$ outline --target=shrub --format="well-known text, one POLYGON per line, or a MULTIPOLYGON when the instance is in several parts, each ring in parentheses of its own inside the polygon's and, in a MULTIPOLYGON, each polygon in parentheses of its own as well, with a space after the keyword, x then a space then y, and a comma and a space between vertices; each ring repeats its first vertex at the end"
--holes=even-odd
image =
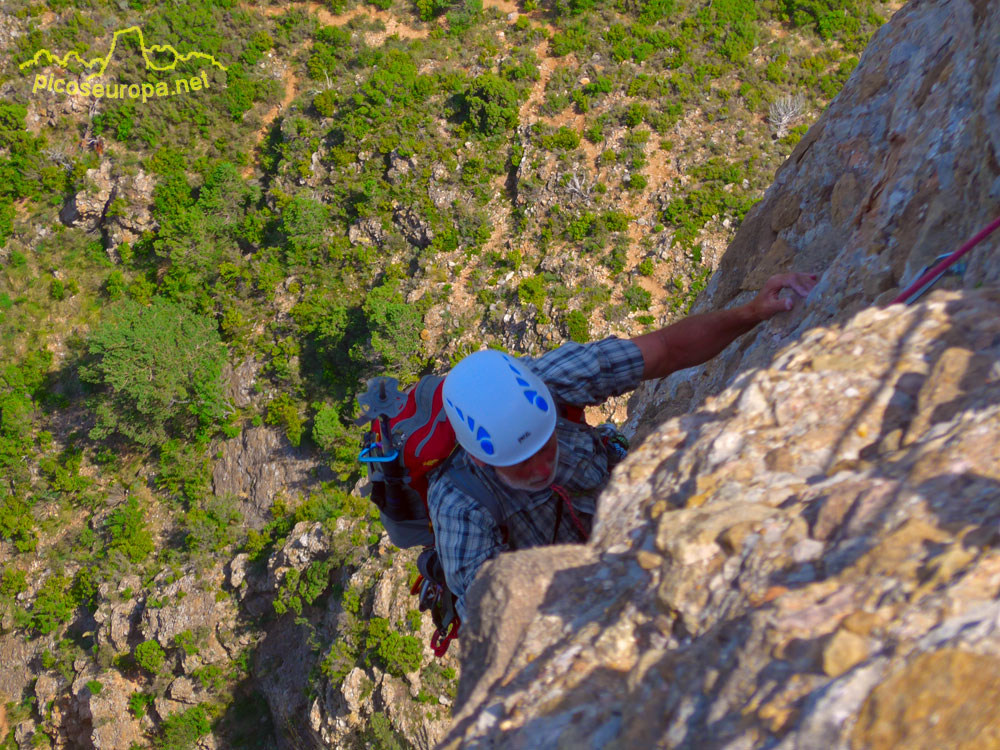
POLYGON ((4 569, 2 577, 0 580, 0 596, 13 598, 27 590, 27 577, 25 571, 18 569, 9 567, 4 569))
POLYGON ((633 285, 624 291, 624 300, 630 310, 635 311, 648 309, 652 299, 652 295, 649 291, 638 285, 633 285))
POLYGON ((155 695, 136 691, 131 694, 128 700, 128 707, 133 716, 138 719, 144 716, 149 706, 153 705, 155 699, 155 695))
POLYGON ((12 541, 19 552, 29 552, 35 549, 37 545, 37 536, 34 530, 35 522, 31 505, 23 499, 12 497, 0 498, 0 539, 12 541))
POLYGON ((225 688, 228 681, 225 671, 219 666, 214 664, 210 664, 195 669, 192 674, 199 682, 205 690, 216 693, 220 692, 225 688))
POLYGON ((123 300, 108 307, 103 321, 89 336, 87 342, 90 362, 80 368, 81 380, 104 387, 91 404, 98 422, 89 434, 93 439, 100 439, 116 434, 144 447, 159 445, 173 434, 190 435, 192 431, 207 428, 223 415, 224 404, 221 374, 226 354, 213 320, 193 314, 179 305, 157 298, 147 308, 131 300, 123 300))
POLYGON ((165 664, 166 654, 158 642, 154 640, 148 640, 137 645, 134 650, 134 657, 137 665, 151 674, 158 674, 165 664))
POLYGON ((589 322, 587 317, 581 310, 573 310, 566 317, 567 332, 571 340, 580 343, 587 343, 590 339, 589 322))
POLYGON ((574 149, 578 147, 580 142, 580 135, 574 130, 565 126, 560 126, 554 133, 542 137, 542 144, 544 148, 551 150, 557 149, 566 151, 574 149))
POLYGON ((384 368, 404 376, 415 374, 421 365, 422 342, 419 335, 423 325, 423 318, 418 307, 407 303, 396 283, 387 283, 371 290, 366 297, 362 307, 370 334, 371 346, 384 368))
POLYGON ((105 282, 103 290, 106 296, 111 300, 117 300, 124 296, 127 286, 123 272, 115 268, 109 275, 105 282))
POLYGON ((370 621, 366 638, 366 648, 372 650, 384 668, 392 674, 398 676, 419 670, 423 657, 423 647, 420 640, 412 636, 400 634, 392 630, 387 619, 375 617, 370 621))
POLYGON ((179 632, 175 635, 173 641, 174 646, 183 650, 186 654, 191 655, 197 654, 199 650, 197 646, 195 634, 190 629, 179 632))
POLYGON ((634 173, 629 176, 627 184, 628 189, 638 191, 640 191, 646 188, 648 184, 648 179, 643 175, 639 173, 634 173))
POLYGON ((542 275, 526 278, 520 281, 518 287, 518 296, 521 303, 526 305, 531 304, 540 309, 545 300, 545 281, 542 275))
POLYGON ((195 747, 198 739, 211 731, 211 725, 208 714, 203 706, 198 705, 184 711, 173 714, 165 719, 160 728, 160 736, 156 744, 164 750, 189 750, 195 747))
POLYGON ((335 562, 331 559, 313 561, 301 574, 295 567, 288 570, 272 604, 275 612, 280 615, 290 610, 297 615, 301 615, 303 606, 311 604, 325 592, 329 585, 329 576, 335 562))
POLYGON ((70 591, 70 579, 63 575, 51 575, 41 586, 32 606, 30 614, 32 628, 41 635, 46 635, 55 631, 68 621, 76 607, 76 603, 72 598, 70 591))
POLYGON ((609 211, 601 215, 601 221, 608 230, 614 232, 621 232, 627 230, 631 217, 629 215, 619 211, 609 211))
POLYGON ((464 95, 464 106, 468 120, 476 130, 485 135, 493 135, 515 128, 518 123, 518 95, 516 89, 512 83, 492 73, 484 73, 473 80, 464 95))
POLYGON ((109 515, 104 527, 108 537, 108 550, 122 553, 131 563, 142 563, 153 553, 154 547, 152 536, 148 528, 144 512, 137 498, 133 495, 126 503, 118 508, 109 515))
POLYGON ((320 671, 334 688, 339 687, 345 677, 355 666, 357 655, 348 643, 342 640, 337 640, 332 643, 328 652, 320 664, 320 671))
POLYGON ((297 405, 290 395, 286 393, 282 393, 268 404, 267 413, 265 420, 266 424, 283 426, 290 443, 296 447, 300 445, 303 428, 303 424, 297 405))

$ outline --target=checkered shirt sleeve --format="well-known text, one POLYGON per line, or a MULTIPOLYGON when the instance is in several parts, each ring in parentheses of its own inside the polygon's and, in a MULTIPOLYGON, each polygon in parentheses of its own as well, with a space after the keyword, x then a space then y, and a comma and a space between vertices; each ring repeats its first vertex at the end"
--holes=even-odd
POLYGON ((435 531, 435 542, 449 589, 458 597, 456 605, 460 618, 466 620, 465 594, 483 563, 507 549, 502 539, 501 531, 488 511, 484 510, 477 501, 449 483, 442 481, 432 486, 431 493, 438 496, 430 502, 432 523, 435 531))
POLYGON ((620 395, 636 388, 641 381, 644 367, 644 361, 638 346, 630 340, 609 337, 599 341, 587 344, 569 342, 535 359, 525 358, 521 360, 529 365, 543 380, 557 399, 578 406, 596 405, 604 402, 607 398, 620 395))

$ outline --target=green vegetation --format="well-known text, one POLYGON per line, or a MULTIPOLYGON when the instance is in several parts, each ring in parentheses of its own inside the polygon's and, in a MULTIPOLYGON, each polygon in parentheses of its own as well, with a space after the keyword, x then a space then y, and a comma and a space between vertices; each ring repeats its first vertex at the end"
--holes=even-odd
POLYGON ((94 359, 81 369, 82 380, 102 387, 91 404, 98 422, 90 432, 90 438, 101 439, 115 434, 144 447, 158 446, 171 437, 198 432, 208 436, 224 413, 221 373, 226 354, 212 323, 174 303, 157 298, 147 307, 128 299, 108 307, 105 320, 88 336, 88 353, 94 359))
POLYGON ((319 596, 323 594, 329 585, 329 575, 334 561, 328 560, 312 562, 301 574, 295 567, 288 570, 273 602, 274 611, 279 615, 291 610, 297 615, 301 615, 303 606, 312 604, 319 596))
POLYGON ((419 669, 423 658, 423 646, 420 640, 412 636, 399 634, 392 629, 388 620, 376 617, 369 622, 365 644, 367 648, 371 649, 381 666, 391 673, 399 676, 419 669))
MULTIPOLYGON (((191 673, 209 702, 165 718, 150 709, 172 666, 204 655, 205 642, 196 625, 163 646, 151 639, 123 655, 95 645, 86 610, 130 600, 150 609, 175 607, 192 588, 167 589, 183 575, 222 602, 242 601, 217 585, 219 567, 241 550, 255 576, 300 521, 320 522, 331 540, 331 554, 280 580, 272 608, 310 632, 326 596, 341 602, 339 639, 316 645, 315 680, 338 684, 357 665, 406 675, 425 664, 418 612, 393 622, 372 618, 367 586, 339 587, 363 565, 389 560, 371 503, 350 493, 359 476, 355 394, 376 373, 397 376, 404 385, 479 348, 511 341, 510 307, 528 315, 526 342, 632 334, 687 310, 712 273, 700 247, 724 244, 808 127, 847 81, 884 8, 863 0, 637 0, 526 1, 516 21, 476 0, 350 3, 326 0, 326 10, 360 14, 341 26, 325 26, 307 6, 183 0, 167 4, 10 0, 11 46, 0 75, 12 93, 0 108, 0 537, 7 555, 0 578, 0 620, 24 639, 48 639, 40 664, 71 682, 82 659, 102 674, 115 668, 147 686, 128 701, 134 717, 150 713, 151 743, 189 748, 210 731, 220 746, 267 746, 260 695, 243 686, 253 651, 230 663, 204 663, 191 673), (101 55, 114 28, 140 24, 148 42, 215 55, 228 71, 190 59, 169 75, 207 75, 210 86, 189 96, 101 101, 95 112, 51 98, 58 116, 31 121, 18 64, 43 48, 101 55), (261 426, 284 435, 279 452, 313 464, 300 483, 266 499, 227 494, 234 454, 261 443, 261 426), (801 97, 802 107, 780 132, 768 120, 770 107, 785 98, 801 97), (391 35, 366 9, 375 7, 424 35, 391 35), (72 220, 77 196, 102 209, 72 220), (548 51, 562 59, 539 61, 535 51, 549 35, 548 51), (108 174, 115 194, 98 194, 108 174)), ((421 711, 438 710, 437 696, 454 694, 454 676, 432 664, 422 668, 421 711)), ((116 78, 141 80, 148 74, 134 37, 124 36, 114 62, 116 78)), ((371 748, 407 746, 386 715, 375 713, 362 738, 371 748)), ((252 615, 239 602, 241 624, 265 629, 274 614, 252 615)))
POLYGON ((128 706, 131 713, 137 718, 142 718, 146 713, 149 707, 152 706, 156 696, 148 693, 138 692, 133 692, 128 699, 128 706))
POLYGON ((569 338, 573 341, 580 343, 585 343, 590 340, 589 322, 586 315, 581 310, 574 310, 569 312, 566 318, 566 325, 569 338))
POLYGON ((132 497, 122 506, 110 514, 105 526, 108 536, 108 551, 121 553, 130 563, 139 563, 145 561, 153 552, 154 548, 152 536, 146 524, 145 514, 136 497, 132 497))
POLYGON ((167 750, 188 750, 195 747, 198 739, 211 731, 211 723, 205 707, 199 705, 171 715, 162 722, 157 743, 157 747, 167 750))
POLYGON ((137 665, 148 672, 155 675, 163 668, 166 659, 166 655, 162 647, 154 640, 148 640, 137 645, 134 650, 134 657, 137 665))

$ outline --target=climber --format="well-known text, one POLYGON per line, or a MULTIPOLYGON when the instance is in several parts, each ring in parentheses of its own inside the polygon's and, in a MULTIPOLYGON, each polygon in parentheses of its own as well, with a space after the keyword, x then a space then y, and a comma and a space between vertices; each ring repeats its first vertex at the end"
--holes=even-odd
POLYGON ((445 379, 443 392, 445 410, 460 446, 452 458, 429 476, 428 507, 448 587, 456 596, 459 615, 466 619, 465 594, 483 563, 504 551, 554 543, 580 543, 588 538, 597 500, 614 465, 623 457, 627 442, 609 423, 596 428, 567 416, 633 389, 643 380, 662 378, 675 371, 706 362, 759 323, 793 307, 793 298, 779 295, 786 288, 803 297, 816 285, 816 275, 788 273, 771 277, 751 301, 736 308, 691 316, 658 330, 627 340, 613 337, 583 345, 570 342, 538 358, 516 358, 496 350, 479 351, 458 362, 445 379), (478 480, 475 485, 493 493, 503 511, 504 527, 468 493, 469 482, 460 479, 470 473, 478 480))

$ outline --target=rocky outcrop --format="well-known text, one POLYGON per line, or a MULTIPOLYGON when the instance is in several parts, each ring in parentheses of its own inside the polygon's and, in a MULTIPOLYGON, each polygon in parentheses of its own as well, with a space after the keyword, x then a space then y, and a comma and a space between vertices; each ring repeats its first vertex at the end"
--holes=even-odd
POLYGON ((659 747, 668 748, 977 748, 995 745, 1000 574, 1000 292, 994 239, 974 252, 962 277, 946 280, 918 305, 882 307, 923 268, 1000 214, 1000 9, 983 3, 914 2, 878 33, 843 91, 795 150, 762 202, 750 213, 696 309, 704 310, 743 301, 772 273, 790 268, 823 274, 807 301, 746 337, 709 365, 648 386, 632 401, 630 428, 644 439, 616 471, 601 503, 593 540, 585 549, 549 548, 500 556, 474 583, 455 726, 441 748, 659 747))
MULTIPOLYGON (((776 350, 811 328, 848 317, 869 306, 886 303, 936 257, 953 250, 1000 214, 1000 85, 997 80, 1000 51, 1000 16, 991 5, 943 1, 910 3, 877 33, 844 88, 778 171, 763 200, 750 211, 693 312, 715 309, 747 299, 771 274, 789 269, 820 273, 820 281, 803 313, 774 321, 763 333, 742 341, 706 366, 643 388, 631 426, 641 435, 665 417, 685 413, 710 393, 717 393, 737 370, 767 365, 776 350)), ((966 257, 967 267, 961 279, 946 277, 935 288, 961 287, 967 289, 1000 284, 1000 270, 987 246, 966 257)))
MULTIPOLYGON (((458 657, 454 651, 439 663, 425 647, 417 669, 401 674, 385 662, 371 629, 371 622, 388 622, 395 631, 406 633, 414 627, 410 612, 417 600, 410 595, 408 581, 417 551, 394 552, 380 545, 373 555, 364 556, 355 544, 348 561, 330 572, 336 590, 354 592, 356 604, 346 604, 340 596, 332 596, 297 615, 286 614, 269 628, 254 652, 254 678, 271 710, 282 748, 370 747, 369 724, 377 714, 415 748, 429 749, 437 744, 448 729, 453 680, 444 678, 444 669, 456 670, 458 657)), ((342 552, 356 528, 347 518, 340 518, 332 534, 319 523, 297 523, 282 547, 270 555, 264 573, 256 581, 243 564, 232 566, 243 578, 238 584, 242 596, 254 592, 268 599, 281 598, 280 588, 288 585, 290 570, 302 574, 312 563, 321 563, 342 552)), ((420 644, 430 643, 433 627, 425 614, 411 636, 420 644)), ((254 605, 244 598, 244 603, 250 610, 254 605)))
POLYGON ((593 547, 584 552, 547 549, 501 557, 477 582, 479 621, 473 619, 464 680, 459 696, 465 699, 449 747, 554 747, 562 745, 717 748, 784 747, 982 747, 994 726, 993 676, 970 677, 970 664, 999 651, 1000 516, 1000 295, 995 292, 937 293, 922 306, 866 310, 847 323, 813 329, 777 355, 771 366, 748 371, 696 411, 663 424, 616 471, 614 486, 603 497, 593 547))
POLYGON ((251 528, 259 529, 270 520, 270 509, 278 492, 293 493, 312 485, 317 479, 329 478, 330 471, 317 461, 310 451, 292 447, 276 428, 265 426, 246 428, 238 437, 223 441, 220 447, 220 457, 213 467, 213 490, 218 495, 229 495, 237 499, 242 517, 251 528))
POLYGON ((154 178, 140 169, 134 174, 115 174, 110 160, 104 160, 99 168, 87 170, 85 177, 86 187, 75 194, 65 203, 60 213, 60 220, 68 226, 92 230, 99 229, 104 233, 110 248, 116 248, 124 242, 134 243, 145 231, 157 228, 151 213, 154 178))

